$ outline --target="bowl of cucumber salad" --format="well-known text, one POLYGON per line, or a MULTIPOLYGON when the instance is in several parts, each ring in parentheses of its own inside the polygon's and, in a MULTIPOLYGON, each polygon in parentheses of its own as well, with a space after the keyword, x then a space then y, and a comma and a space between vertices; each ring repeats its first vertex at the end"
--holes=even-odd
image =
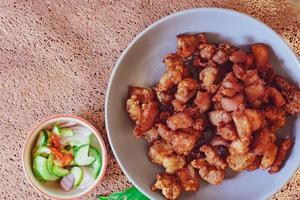
POLYGON ((90 123, 83 119, 76 116, 66 115, 57 115, 44 120, 37 125, 28 137, 25 144, 23 154, 23 163, 26 176, 32 186, 40 192, 49 197, 57 199, 72 199, 81 197, 92 190, 102 179, 105 173, 107 162, 107 154, 105 145, 101 136, 97 130, 90 123))

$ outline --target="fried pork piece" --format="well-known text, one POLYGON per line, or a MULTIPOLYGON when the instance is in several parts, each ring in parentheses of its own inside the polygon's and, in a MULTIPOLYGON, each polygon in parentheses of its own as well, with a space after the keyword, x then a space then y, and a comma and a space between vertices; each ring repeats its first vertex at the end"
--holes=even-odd
POLYGON ((178 155, 173 154, 173 155, 168 156, 163 159, 162 165, 166 170, 167 173, 172 174, 176 172, 178 170, 184 167, 186 163, 183 157, 182 157, 178 155))
POLYGON ((244 170, 255 160, 255 156, 249 152, 245 154, 230 154, 227 158, 228 165, 231 169, 235 171, 240 172, 244 170))
POLYGON ((167 68, 169 70, 173 70, 177 68, 179 65, 180 67, 184 66, 184 63, 182 57, 175 53, 171 53, 171 54, 166 55, 164 58, 163 62, 167 68))
POLYGON ((150 146, 148 154, 150 160, 154 163, 159 164, 157 165, 161 165, 163 164, 163 160, 167 157, 173 154, 173 151, 171 146, 167 143, 161 140, 157 140, 150 146))
POLYGON ((181 112, 185 110, 186 106, 186 104, 184 104, 179 101, 175 99, 174 98, 171 102, 171 103, 173 107, 176 112, 181 112))
POLYGON ((140 105, 140 101, 139 101, 137 96, 133 95, 127 100, 126 105, 126 109, 128 113, 130 118, 137 124, 139 124, 142 118, 142 106, 140 105))
POLYGON ((250 143, 252 136, 252 132, 258 129, 263 125, 264 121, 263 115, 258 111, 253 109, 246 109, 243 111, 236 111, 232 113, 232 117, 234 122, 237 129, 237 132, 240 138, 243 142, 250 143))
POLYGON ((197 160, 193 160, 191 163, 194 168, 199 169, 199 173, 202 178, 210 184, 214 185, 218 185, 222 183, 224 179, 225 175, 225 171, 214 166, 210 166, 208 162, 204 159, 195 159, 197 160))
POLYGON ((244 88, 244 92, 248 101, 248 102, 251 106, 255 108, 259 108, 262 104, 263 101, 262 100, 265 94, 265 89, 264 82, 262 80, 258 80, 257 82, 244 88))
POLYGON ((204 43, 205 44, 200 44, 199 49, 200 53, 200 57, 205 60, 211 60, 214 55, 216 50, 216 46, 214 44, 210 44, 204 43))
POLYGON ((171 200, 175 200, 180 196, 182 189, 178 180, 175 175, 171 175, 166 173, 161 173, 163 174, 158 174, 156 178, 157 180, 155 184, 153 185, 151 189, 154 191, 158 190, 162 190, 162 194, 164 195, 166 199, 171 200))
POLYGON ((234 96, 230 98, 231 97, 223 97, 220 102, 221 104, 222 109, 228 112, 230 112, 238 110, 241 106, 244 106, 244 98, 243 94, 238 94, 234 96))
POLYGON ((285 100, 279 91, 275 88, 271 87, 267 87, 265 92, 264 101, 274 103, 276 107, 280 107, 284 106, 286 102, 285 100))
POLYGON ((142 107, 142 116, 140 121, 134 129, 134 134, 138 137, 142 136, 145 132, 151 129, 154 124, 155 120, 159 113, 158 103, 154 101, 151 101, 151 102, 143 104, 142 107))
POLYGON ((193 123, 193 120, 191 116, 184 112, 178 112, 168 118, 166 124, 167 122, 168 127, 173 130, 182 129, 186 129, 191 127, 193 123))
POLYGON ((158 101, 164 105, 169 105, 172 101, 174 98, 174 96, 168 92, 164 91, 166 92, 160 91, 159 90, 157 91, 156 92, 157 99, 160 100, 158 101))
POLYGON ((225 111, 221 110, 217 110, 209 112, 209 118, 211 123, 216 126, 222 126, 228 124, 232 121, 232 118, 230 114, 225 111))
POLYGON ((265 169, 265 170, 271 167, 274 162, 275 161, 278 150, 278 146, 277 148, 276 144, 270 144, 268 148, 264 153, 263 158, 262 156, 260 167, 261 169, 265 169))
POLYGON ((232 141, 237 139, 238 137, 236 129, 233 123, 229 123, 224 126, 218 126, 217 129, 217 134, 221 136, 226 140, 232 141))
POLYGON ((154 125, 151 129, 144 133, 143 138, 144 136, 144 139, 150 143, 153 142, 159 138, 159 135, 156 127, 154 125))
POLYGON ((227 165, 226 161, 223 160, 221 156, 219 156, 217 152, 215 150, 211 145, 203 145, 200 147, 200 151, 205 153, 205 160, 211 165, 215 166, 220 169, 224 170, 228 165, 227 165))
POLYGON ((233 97, 234 96, 238 93, 242 91, 242 88, 240 84, 236 78, 233 73, 228 73, 225 77, 221 85, 220 89, 220 93, 225 96, 229 97, 233 97))
POLYGON ((249 149, 249 143, 241 141, 240 139, 235 139, 237 140, 232 141, 228 149, 230 154, 233 155, 241 154, 245 154, 248 153, 249 149))
POLYGON ((242 79, 244 83, 245 86, 253 85, 254 84, 258 81, 261 80, 257 72, 257 69, 253 69, 255 70, 249 70, 245 71, 245 73, 242 77, 242 79))
POLYGON ((192 191, 196 191, 199 189, 200 185, 200 178, 198 174, 193 167, 190 164, 185 167, 177 171, 176 173, 179 179, 181 184, 182 190, 187 192, 192 191))
POLYGON ((196 104, 199 109, 199 112, 202 113, 206 112, 210 107, 211 105, 211 97, 209 93, 208 92, 204 92, 198 91, 195 99, 194 100, 195 106, 196 104))
POLYGON ((204 130, 206 127, 207 120, 203 117, 198 117, 200 118, 196 118, 194 121, 193 125, 193 129, 200 131, 204 131, 204 130))
POLYGON ((214 136, 210 143, 212 146, 224 146, 228 147, 230 144, 230 142, 222 137, 220 136, 214 136))
POLYGON ((202 33, 198 34, 181 34, 177 36, 177 54, 182 57, 185 58, 186 58, 192 55, 198 48, 201 43, 207 43, 207 39, 205 35, 202 33))
POLYGON ((233 64, 232 69, 233 72, 236 77, 241 80, 243 79, 243 77, 247 70, 247 68, 241 64, 233 64))
POLYGON ((284 110, 276 107, 269 106, 264 109, 263 113, 266 119, 267 124, 273 132, 274 132, 281 128, 285 125, 286 121, 286 115, 284 110))
POLYGON ((282 140, 279 146, 279 149, 276 158, 269 171, 269 173, 273 174, 274 173, 278 172, 281 168, 285 161, 287 157, 287 156, 291 149, 293 144, 293 142, 291 138, 287 138, 282 140))
POLYGON ((239 51, 235 51, 230 55, 229 60, 234 63, 244 63, 246 62, 248 57, 247 53, 242 50, 237 50, 239 51))
POLYGON ((174 151, 178 154, 186 154, 193 149, 195 145, 197 140, 200 136, 200 135, 193 131, 189 132, 179 130, 175 131, 170 131, 170 129, 166 126, 163 124, 157 124, 158 129, 157 129, 160 136, 169 143, 174 151))
POLYGON ((136 87, 130 86, 129 89, 129 95, 130 97, 135 96, 136 96, 138 100, 142 103, 148 103, 154 99, 154 93, 152 89, 148 88, 136 87))
POLYGON ((225 50, 221 48, 219 48, 216 52, 212 59, 214 61, 220 65, 221 65, 225 64, 228 60, 229 59, 229 55, 226 50, 225 50))
POLYGON ((300 115, 300 91, 295 91, 297 92, 293 92, 289 97, 288 103, 285 105, 285 109, 287 112, 288 113, 292 115, 300 115))
POLYGON ((269 51, 268 47, 264 44, 260 43, 258 43, 251 46, 251 48, 252 52, 254 56, 255 62, 256 67, 261 71, 265 71, 266 68, 270 68, 269 59, 269 51))
POLYGON ((201 83, 200 87, 203 89, 207 90, 207 91, 212 93, 216 91, 217 87, 218 86, 213 83, 215 82, 217 78, 218 72, 219 71, 217 67, 213 66, 209 67, 207 67, 202 70, 199 75, 199 79, 201 83))
POLYGON ((255 156, 255 158, 253 162, 249 165, 247 167, 247 171, 253 171, 259 168, 261 162, 262 156, 255 156))
POLYGON ((178 84, 177 89, 175 96, 176 100, 177 100, 182 103, 185 103, 193 97, 197 91, 197 90, 199 87, 199 85, 197 81, 191 78, 187 78, 183 80, 178 84))
POLYGON ((255 133, 254 138, 251 145, 252 149, 252 152, 257 155, 261 155, 265 154, 265 153, 270 147, 270 145, 274 144, 276 140, 276 137, 274 133, 270 130, 266 128, 264 128, 255 133))
POLYGON ((281 76, 280 75, 276 75, 274 79, 276 85, 280 88, 282 96, 283 95, 287 100, 289 96, 289 95, 293 93, 293 92, 297 90, 297 89, 294 85, 290 83, 281 76))
POLYGON ((183 78, 182 74, 178 71, 174 70, 167 70, 162 76, 160 79, 158 84, 156 90, 161 91, 166 91, 177 85, 183 78))

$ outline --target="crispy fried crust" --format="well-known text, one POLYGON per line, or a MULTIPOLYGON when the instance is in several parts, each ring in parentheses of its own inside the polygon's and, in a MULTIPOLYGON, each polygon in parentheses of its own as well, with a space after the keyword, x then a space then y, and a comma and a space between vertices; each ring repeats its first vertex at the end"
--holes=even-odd
POLYGON ((156 178, 157 179, 156 183, 152 186, 152 190, 154 191, 158 190, 162 190, 162 194, 164 195, 166 199, 171 200, 175 200, 180 196, 182 189, 178 180, 174 175, 172 175, 165 173, 161 173, 163 174, 158 174, 156 178))
POLYGON ((182 190, 187 192, 192 191, 196 191, 199 189, 200 185, 200 178, 198 174, 195 170, 191 165, 187 165, 187 166, 177 171, 176 173, 179 179, 181 184, 182 190))
POLYGON ((280 144, 279 147, 278 153, 275 160, 270 169, 269 172, 270 173, 272 174, 278 172, 282 167, 287 158, 288 155, 293 145, 293 140, 290 138, 286 139, 283 139, 280 144))

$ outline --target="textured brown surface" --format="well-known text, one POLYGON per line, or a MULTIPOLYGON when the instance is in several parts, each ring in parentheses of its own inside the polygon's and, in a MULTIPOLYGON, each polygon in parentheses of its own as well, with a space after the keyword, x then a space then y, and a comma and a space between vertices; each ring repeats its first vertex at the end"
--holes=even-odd
MULTIPOLYGON (((72 113, 85 118, 95 125, 102 134, 108 144, 104 124, 104 98, 108 80, 114 64, 122 51, 137 34, 150 24, 162 17, 180 10, 191 8, 209 6, 231 8, 254 16, 266 23, 283 36, 290 46, 300 55, 300 21, 293 9, 289 8, 287 1, 270 1, 250 0, 241 2, 237 1, 208 1, 140 0, 131 1, 107 0, 80 0, 76 1, 66 0, 62 1, 42 0, 23 1, 1 0, 0 6, 0 132, 0 199, 43 199, 27 182, 23 173, 21 161, 21 150, 27 134, 36 122, 50 115, 61 113, 72 113)), ((82 199, 95 199, 97 194, 106 194, 129 187, 131 185, 122 173, 110 150, 107 174, 104 181, 98 185, 97 189, 82 199)), ((300 198, 300 169, 294 176, 273 198, 294 200, 300 198)))

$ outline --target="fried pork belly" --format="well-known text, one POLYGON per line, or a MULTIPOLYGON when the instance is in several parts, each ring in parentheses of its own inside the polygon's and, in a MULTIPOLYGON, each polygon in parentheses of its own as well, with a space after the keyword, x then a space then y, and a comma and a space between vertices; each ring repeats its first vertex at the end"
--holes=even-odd
POLYGON ((247 154, 235 154, 231 155, 231 153, 227 158, 228 166, 233 170, 239 172, 240 172, 246 169, 255 159, 255 155, 254 155, 250 153, 245 153, 247 154))
POLYGON ((167 143, 161 140, 157 140, 150 146, 148 154, 150 160, 154 163, 159 164, 157 165, 161 165, 163 164, 163 160, 167 157, 172 155, 173 153, 172 147, 167 143))
POLYGON ((153 186, 152 185, 152 190, 154 191, 158 190, 162 190, 162 194, 164 195, 166 199, 171 200, 176 200, 180 196, 182 189, 178 180, 175 175, 171 175, 166 173, 161 173, 163 174, 158 174, 156 178, 157 180, 153 186))
POLYGON ((215 82, 217 78, 218 72, 219 71, 217 67, 213 66, 209 67, 207 67, 202 70, 199 75, 199 79, 201 84, 200 87, 205 90, 212 93, 216 91, 217 88, 217 84, 216 86, 215 82))
POLYGON ((199 112, 202 113, 206 112, 210 108, 211 104, 211 97, 209 93, 208 92, 204 92, 198 91, 195 100, 194 98, 194 102, 197 106, 199 108, 199 112))
POLYGON ((185 103, 193 97, 196 93, 199 86, 198 82, 196 80, 189 78, 187 78, 183 80, 178 84, 177 90, 175 96, 176 100, 177 100, 182 103, 185 103))
POLYGON ((189 192, 190 191, 194 191, 194 192, 198 190, 200 186, 200 178, 198 174, 193 167, 190 164, 185 167, 177 171, 176 174, 178 177, 180 181, 181 186, 183 191, 189 192))
POLYGON ((238 136, 235 125, 232 123, 228 123, 230 124, 227 124, 223 126, 218 126, 217 129, 217 134, 221 136, 226 140, 232 141, 237 139, 238 137, 238 136))
POLYGON ((218 168, 223 170, 228 166, 225 160, 220 156, 218 154, 215 150, 211 145, 203 145, 200 147, 200 151, 203 152, 204 152, 205 156, 206 156, 205 159, 209 164, 217 167, 218 168))
POLYGON ((193 160, 191 163, 194 168, 199 169, 199 173, 201 177, 202 178, 210 184, 214 185, 218 185, 222 183, 224 179, 225 175, 225 171, 214 166, 212 166, 204 159, 195 159, 197 160, 193 160))
POLYGON ((173 154, 173 155, 168 156, 163 159, 162 165, 166 170, 167 173, 172 174, 176 172, 178 170, 184 167, 186 163, 183 157, 178 155, 173 154))
POLYGON ((182 129, 186 129, 191 127, 193 123, 193 120, 191 116, 184 112, 178 112, 168 118, 166 122, 169 128, 173 130, 182 129))
POLYGON ((209 118, 211 123, 216 126, 221 126, 227 124, 229 124, 232 120, 232 118, 230 114, 222 110, 217 110, 209 112, 209 118))
POLYGON ((207 39, 205 35, 201 33, 199 34, 181 34, 177 36, 177 54, 184 58, 186 58, 192 55, 198 48, 201 43, 207 43, 207 39))

